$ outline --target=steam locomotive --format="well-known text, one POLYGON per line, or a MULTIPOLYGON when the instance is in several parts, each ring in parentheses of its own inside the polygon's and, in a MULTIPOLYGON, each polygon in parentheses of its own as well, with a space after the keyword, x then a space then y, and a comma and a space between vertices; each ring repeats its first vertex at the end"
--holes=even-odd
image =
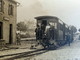
POLYGON ((53 16, 37 16, 39 17, 35 17, 36 21, 37 21, 36 26, 37 29, 38 27, 41 31, 41 32, 35 32, 39 34, 40 33, 41 37, 39 38, 39 36, 35 36, 38 37, 37 41, 38 39, 40 43, 44 48, 53 48, 53 49, 64 45, 68 42, 67 41, 66 35, 69 34, 70 34, 70 42, 74 41, 73 40, 73 32, 70 27, 57 17, 53 16))

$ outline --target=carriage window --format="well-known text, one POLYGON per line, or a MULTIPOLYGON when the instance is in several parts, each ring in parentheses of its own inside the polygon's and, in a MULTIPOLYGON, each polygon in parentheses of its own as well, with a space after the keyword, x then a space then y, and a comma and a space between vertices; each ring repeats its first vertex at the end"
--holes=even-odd
POLYGON ((41 26, 41 23, 38 23, 39 26, 41 26))
POLYGON ((63 25, 63 23, 60 19, 59 22, 59 23, 63 25))
POLYGON ((37 20, 37 25, 41 26, 41 21, 39 20, 37 20))
POLYGON ((66 28, 69 28, 67 27, 69 26, 65 25, 66 28))
POLYGON ((55 26, 55 23, 50 22, 49 24, 53 26, 55 26))
POLYGON ((65 25, 65 30, 67 33, 68 29, 68 25, 65 25))
POLYGON ((57 23, 55 23, 55 29, 57 29, 57 23))
POLYGON ((50 22, 49 24, 53 26, 54 26, 55 29, 57 29, 57 23, 50 22))

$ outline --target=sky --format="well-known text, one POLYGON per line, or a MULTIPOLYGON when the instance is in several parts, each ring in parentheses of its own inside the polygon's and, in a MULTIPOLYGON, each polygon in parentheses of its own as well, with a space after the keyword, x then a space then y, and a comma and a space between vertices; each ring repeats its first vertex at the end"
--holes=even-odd
POLYGON ((69 25, 73 25, 79 29, 80 27, 80 0, 15 0, 18 1, 20 3, 20 7, 19 5, 17 12, 18 10, 17 14, 17 18, 18 22, 21 21, 25 21, 30 20, 34 21, 34 17, 42 15, 48 15, 55 16, 59 18, 67 24, 69 25))

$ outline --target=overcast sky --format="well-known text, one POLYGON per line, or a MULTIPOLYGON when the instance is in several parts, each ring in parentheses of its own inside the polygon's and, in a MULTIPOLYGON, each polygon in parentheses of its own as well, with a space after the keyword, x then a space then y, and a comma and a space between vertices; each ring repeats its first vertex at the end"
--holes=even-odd
POLYGON ((26 18, 32 19, 34 17, 40 15, 50 15, 59 17, 61 20, 70 25, 74 25, 75 26, 78 28, 80 27, 80 0, 16 0, 22 4, 18 7, 18 21, 21 21, 26 20, 24 21, 28 20, 26 18))

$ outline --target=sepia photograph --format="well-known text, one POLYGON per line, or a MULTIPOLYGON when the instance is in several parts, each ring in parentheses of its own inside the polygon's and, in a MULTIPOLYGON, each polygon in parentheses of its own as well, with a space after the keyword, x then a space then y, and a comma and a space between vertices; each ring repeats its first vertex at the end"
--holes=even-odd
POLYGON ((80 11, 80 0, 0 0, 0 60, 80 60, 80 11))

